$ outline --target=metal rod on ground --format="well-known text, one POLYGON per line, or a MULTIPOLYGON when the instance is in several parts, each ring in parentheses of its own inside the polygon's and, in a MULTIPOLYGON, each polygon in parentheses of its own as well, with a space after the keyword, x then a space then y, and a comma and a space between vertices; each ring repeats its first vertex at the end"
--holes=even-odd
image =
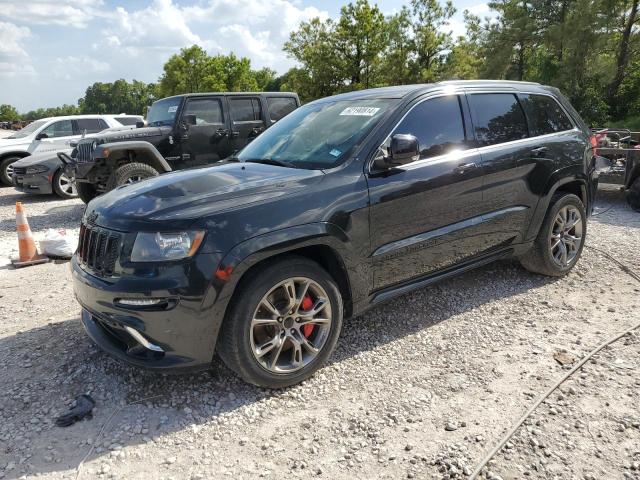
MULTIPOLYGON (((593 350, 542 395, 520 418, 502 438, 499 442, 482 460, 470 476, 468 480, 475 480, 487 464, 504 446, 511 438, 526 420, 536 409, 543 402, 563 383, 589 360, 602 349, 611 344, 640 327, 640 323, 637 324, 626 330, 617 334, 604 342, 593 350)), ((616 259, 606 252, 594 247, 588 246, 588 248, 597 251, 618 265, 624 271, 640 283, 640 276, 616 259)))

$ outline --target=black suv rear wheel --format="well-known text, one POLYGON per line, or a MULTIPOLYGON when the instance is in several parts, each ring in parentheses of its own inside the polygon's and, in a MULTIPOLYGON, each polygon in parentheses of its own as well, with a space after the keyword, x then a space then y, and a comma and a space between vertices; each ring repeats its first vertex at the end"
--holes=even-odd
POLYGON ((626 199, 631 208, 636 211, 640 212, 640 176, 635 179, 635 181, 631 185, 629 189, 626 193, 626 199))
POLYGON ((225 364, 246 381, 262 387, 275 388, 287 387, 307 379, 324 364, 334 349, 342 326, 343 304, 338 288, 332 277, 316 263, 301 257, 289 257, 262 270, 241 286, 224 321, 219 337, 218 352, 225 364))
POLYGON ((581 255, 587 232, 586 213, 582 201, 575 195, 562 192, 553 196, 551 203, 537 237, 531 250, 519 260, 526 269, 535 273, 556 277, 565 275, 574 267, 581 255))

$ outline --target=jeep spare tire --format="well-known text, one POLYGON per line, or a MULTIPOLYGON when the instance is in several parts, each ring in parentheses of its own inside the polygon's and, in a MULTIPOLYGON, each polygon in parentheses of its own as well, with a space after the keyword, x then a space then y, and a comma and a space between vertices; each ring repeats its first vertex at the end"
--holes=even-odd
POLYGON ((108 191, 120 186, 137 182, 144 179, 154 177, 159 175, 158 171, 145 163, 134 163, 126 164, 117 168, 109 180, 107 187, 108 191))

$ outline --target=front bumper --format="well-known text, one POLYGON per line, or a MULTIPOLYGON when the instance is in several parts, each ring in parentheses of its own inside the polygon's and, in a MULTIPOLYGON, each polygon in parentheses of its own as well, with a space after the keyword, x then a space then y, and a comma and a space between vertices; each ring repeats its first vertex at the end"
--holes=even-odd
POLYGON ((221 320, 211 305, 209 282, 202 277, 202 270, 206 268, 212 275, 219 260, 217 254, 202 254, 195 256, 190 266, 183 269, 184 276, 175 275, 176 267, 169 268, 170 278, 159 276, 152 278, 148 275, 127 275, 113 282, 107 281, 91 275, 80 266, 74 255, 71 264, 75 295, 82 307, 82 322, 89 337, 102 349, 109 354, 128 363, 145 368, 164 371, 188 371, 205 369, 209 367, 213 358, 217 336, 221 320), (119 306, 115 300, 125 298, 166 298, 171 300, 166 306, 149 308, 119 306))
POLYGON ((21 192, 37 194, 49 194, 53 193, 52 183, 48 172, 37 174, 17 174, 15 172, 12 176, 12 182, 14 187, 21 192))

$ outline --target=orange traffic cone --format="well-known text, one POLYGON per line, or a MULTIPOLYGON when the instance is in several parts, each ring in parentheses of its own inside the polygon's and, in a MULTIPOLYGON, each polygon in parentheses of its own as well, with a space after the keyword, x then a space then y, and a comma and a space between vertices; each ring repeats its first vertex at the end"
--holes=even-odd
POLYGON ((15 268, 44 263, 48 262, 48 258, 39 254, 36 247, 23 207, 21 202, 16 202, 16 222, 19 247, 19 259, 12 259, 12 263, 15 268))

